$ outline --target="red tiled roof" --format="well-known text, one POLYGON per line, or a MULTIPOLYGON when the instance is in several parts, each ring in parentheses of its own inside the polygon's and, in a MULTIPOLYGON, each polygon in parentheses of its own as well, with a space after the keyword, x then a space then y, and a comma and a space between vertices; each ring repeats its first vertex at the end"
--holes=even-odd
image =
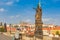
MULTIPOLYGON (((60 30, 60 26, 58 27, 53 27, 45 28, 41 28, 44 30, 60 30)), ((12 31, 16 31, 16 28, 12 27, 11 30, 12 31)), ((10 27, 7 27, 7 31, 10 31, 10 27)), ((27 31, 32 29, 30 28, 26 28, 27 31)))
POLYGON ((44 30, 60 30, 60 27, 51 27, 49 28, 41 28, 44 30))
POLYGON ((7 27, 7 31, 11 31, 10 30, 12 31, 16 31, 16 28, 12 27, 14 28, 7 27))

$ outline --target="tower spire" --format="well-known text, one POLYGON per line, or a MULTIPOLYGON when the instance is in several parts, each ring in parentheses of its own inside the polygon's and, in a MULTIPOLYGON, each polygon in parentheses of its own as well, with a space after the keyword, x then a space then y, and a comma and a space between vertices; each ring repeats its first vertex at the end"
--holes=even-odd
POLYGON ((38 6, 40 9, 41 6, 41 2, 40 4, 41 0, 38 0, 38 6))

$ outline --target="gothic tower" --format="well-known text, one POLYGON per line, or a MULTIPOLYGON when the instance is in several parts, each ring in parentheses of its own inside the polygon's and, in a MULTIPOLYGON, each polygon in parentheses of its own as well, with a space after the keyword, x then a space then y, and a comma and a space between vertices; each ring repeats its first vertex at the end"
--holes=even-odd
POLYGON ((42 8, 40 7, 40 3, 38 3, 36 11, 35 20, 35 36, 41 36, 41 38, 43 38, 43 34, 42 27, 43 24, 42 19, 42 8))

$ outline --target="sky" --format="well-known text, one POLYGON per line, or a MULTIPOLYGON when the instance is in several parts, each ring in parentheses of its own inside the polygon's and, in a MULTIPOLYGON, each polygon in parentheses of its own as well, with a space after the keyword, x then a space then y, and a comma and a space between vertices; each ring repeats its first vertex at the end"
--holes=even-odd
MULTIPOLYGON (((39 0, 0 0, 0 22, 4 22, 2 23, 6 22, 8 24, 17 24, 24 21, 25 22, 30 22, 28 23, 34 24, 35 22, 35 18, 36 10, 32 8, 37 8, 37 5, 39 0)), ((60 25, 60 0, 40 0, 40 6, 42 9, 42 20, 44 24, 51 24, 60 25)))

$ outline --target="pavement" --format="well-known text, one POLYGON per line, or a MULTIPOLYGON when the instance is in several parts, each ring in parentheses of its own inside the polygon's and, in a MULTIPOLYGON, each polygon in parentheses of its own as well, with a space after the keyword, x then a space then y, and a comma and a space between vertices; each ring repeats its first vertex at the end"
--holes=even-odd
POLYGON ((23 37, 22 40, 42 40, 38 38, 35 38, 35 36, 31 37, 25 35, 21 36, 23 37))
POLYGON ((2 33, 7 36, 12 36, 10 37, 14 36, 14 35, 7 32, 2 33))
MULTIPOLYGON (((0 32, 0 40, 12 40, 14 35, 13 35, 9 33, 5 33, 1 34, 0 32)), ((34 37, 36 36, 32 37, 29 37, 25 35, 23 35, 22 38, 22 40, 41 40, 41 39, 34 37)), ((53 40, 51 38, 47 36, 43 36, 43 40, 53 40)))
POLYGON ((4 35, 5 34, 0 34, 0 40, 12 40, 12 37, 4 35))
MULTIPOLYGON (((23 34, 23 38, 21 39, 26 40, 42 40, 42 39, 38 38, 34 36, 35 37, 28 37, 24 35, 23 34)), ((52 40, 52 38, 48 36, 43 36, 43 39, 44 40, 52 40)))
MULTIPOLYGON (((29 37, 25 35, 23 35, 22 38, 22 40, 42 40, 34 37, 29 37)), ((3 36, 3 38, 7 40, 7 38, 10 38, 8 40, 12 40, 13 36, 12 34, 8 33, 3 33, 4 38, 3 36), (4 37, 4 35, 5 35, 5 36, 4 37)))

